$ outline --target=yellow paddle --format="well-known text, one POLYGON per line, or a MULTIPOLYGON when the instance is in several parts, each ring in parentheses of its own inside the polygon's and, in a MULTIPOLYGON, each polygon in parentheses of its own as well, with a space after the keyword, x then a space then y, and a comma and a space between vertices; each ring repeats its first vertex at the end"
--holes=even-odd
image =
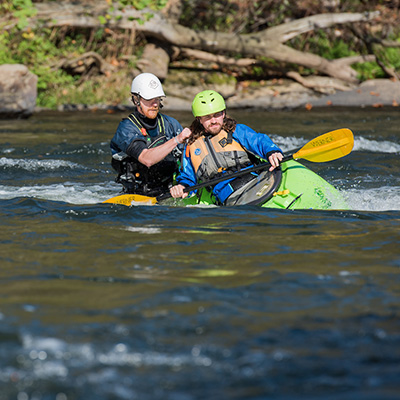
MULTIPOLYGON (((292 154, 288 155, 283 158, 282 163, 291 160, 304 159, 313 162, 325 162, 334 160, 340 158, 349 154, 353 148, 354 142, 353 134, 350 129, 344 128, 326 133, 317 137, 306 144, 299 150, 292 154)), ((132 194, 125 194, 114 197, 103 202, 104 203, 122 204, 129 206, 133 203, 142 203, 155 204, 159 201, 171 197, 170 193, 168 192, 155 197, 150 197, 142 195, 132 194)), ((232 173, 226 173, 219 177, 184 189, 185 192, 190 192, 202 188, 215 185, 225 180, 238 177, 256 171, 271 167, 270 163, 266 162, 256 166, 232 173)))

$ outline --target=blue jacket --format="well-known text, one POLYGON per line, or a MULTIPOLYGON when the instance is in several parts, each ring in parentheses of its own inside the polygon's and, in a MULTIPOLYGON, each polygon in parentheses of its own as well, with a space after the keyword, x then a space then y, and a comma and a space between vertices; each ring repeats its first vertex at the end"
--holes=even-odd
POLYGON ((144 149, 155 147, 164 143, 177 135, 182 131, 182 127, 176 119, 162 114, 158 114, 155 128, 146 130, 141 121, 136 117, 134 112, 120 122, 116 132, 111 141, 110 146, 112 154, 112 166, 119 173, 116 182, 121 183, 124 187, 125 192, 142 194, 155 196, 168 190, 168 186, 173 182, 174 175, 178 170, 183 145, 178 146, 162 160, 149 168, 138 161, 139 157, 144 149))
MULTIPOLYGON (((123 152, 137 159, 138 154, 132 154, 131 151, 133 142, 138 140, 143 142, 149 144, 161 136, 160 128, 162 125, 158 124, 156 128, 148 131, 148 137, 144 136, 139 127, 126 117, 120 122, 116 132, 110 143, 111 151, 113 155, 122 151, 123 152)), ((160 113, 161 120, 161 124, 163 123, 166 139, 168 140, 179 134, 183 129, 180 123, 175 119, 169 116, 160 113)))
MULTIPOLYGON (((237 124, 235 131, 233 133, 232 138, 243 146, 246 151, 259 157, 259 158, 266 159, 271 152, 283 152, 266 134, 258 133, 247 126, 242 124, 237 124)), ((181 184, 186 187, 192 186, 197 184, 197 180, 194 168, 190 158, 190 156, 186 156, 186 151, 184 151, 182 161, 180 173, 176 179, 177 183, 181 184)), ((234 191, 229 184, 233 179, 228 179, 228 180, 221 182, 214 186, 213 193, 222 204, 234 191)))

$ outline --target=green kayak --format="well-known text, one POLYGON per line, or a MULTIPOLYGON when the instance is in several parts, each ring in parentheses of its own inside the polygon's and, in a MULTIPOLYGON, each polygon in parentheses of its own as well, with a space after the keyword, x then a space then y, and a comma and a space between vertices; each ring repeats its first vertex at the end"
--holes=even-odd
POLYGON ((267 208, 284 209, 320 209, 325 210, 332 209, 341 210, 350 208, 339 191, 317 174, 295 160, 302 159, 313 162, 326 162, 346 156, 351 152, 354 142, 353 132, 346 128, 341 128, 319 136, 305 144, 301 149, 284 157, 280 166, 271 172, 267 171, 271 165, 265 162, 233 173, 228 176, 223 175, 184 189, 188 192, 193 193, 184 199, 172 199, 169 192, 153 197, 137 194, 122 194, 102 202, 104 203, 121 204, 126 206, 159 204, 183 206, 200 204, 205 205, 218 205, 209 187, 230 178, 229 184, 235 189, 226 201, 226 206, 255 205, 267 208))
MULTIPOLYGON (((254 182, 249 182, 244 188, 241 195, 237 196, 236 201, 228 205, 256 204, 262 207, 280 209, 347 209, 349 208, 344 198, 338 190, 321 177, 303 165, 293 160, 285 162, 281 164, 281 169, 272 174, 266 171, 264 179, 254 178, 254 182)), ((203 188, 197 193, 185 199, 170 199, 158 202, 159 204, 183 206, 199 204, 208 205, 216 205, 215 199, 211 192, 203 188)))

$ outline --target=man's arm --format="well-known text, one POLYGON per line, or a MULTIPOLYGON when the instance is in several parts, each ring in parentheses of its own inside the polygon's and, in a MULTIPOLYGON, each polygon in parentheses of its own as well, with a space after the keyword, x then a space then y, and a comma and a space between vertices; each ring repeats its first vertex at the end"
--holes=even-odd
MULTIPOLYGON (((185 150, 182 162, 181 169, 179 174, 176 178, 177 184, 170 189, 171 196, 175 198, 180 197, 184 198, 189 194, 183 191, 187 187, 194 186, 197 182, 196 174, 190 159, 190 156, 185 155, 186 151, 185 150)), ((185 149, 186 150, 186 146, 185 149)))
POLYGON ((150 167, 156 164, 162 160, 179 144, 181 144, 190 136, 191 132, 188 128, 185 128, 180 134, 169 140, 163 144, 149 149, 147 148, 142 151, 138 158, 138 161, 148 167, 150 167))

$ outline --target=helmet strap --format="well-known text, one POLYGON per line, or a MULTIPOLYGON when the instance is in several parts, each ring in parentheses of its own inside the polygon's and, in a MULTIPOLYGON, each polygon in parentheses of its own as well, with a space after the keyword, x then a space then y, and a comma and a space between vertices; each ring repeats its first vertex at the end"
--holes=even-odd
MULTIPOLYGON (((141 96, 138 94, 132 94, 132 95, 131 99, 133 103, 136 107, 140 107, 140 100, 141 96)), ((159 108, 161 109, 165 106, 162 104, 162 100, 161 98, 159 108)))
POLYGON ((135 106, 140 106, 140 95, 136 94, 132 94, 132 101, 135 106))

